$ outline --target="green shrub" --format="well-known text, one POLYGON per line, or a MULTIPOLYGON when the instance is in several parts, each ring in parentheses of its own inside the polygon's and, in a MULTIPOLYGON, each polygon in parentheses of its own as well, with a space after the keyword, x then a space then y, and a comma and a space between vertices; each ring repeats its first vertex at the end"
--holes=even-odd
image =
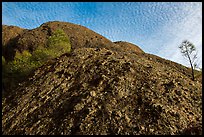
POLYGON ((71 51, 71 45, 68 37, 64 32, 63 30, 56 30, 53 34, 53 35, 49 37, 47 47, 38 46, 38 47, 32 54, 28 51, 26 50, 21 53, 17 51, 15 55, 14 60, 7 63, 6 62, 4 57, 2 56, 3 77, 3 84, 7 86, 5 87, 16 87, 14 86, 18 84, 17 83, 23 80, 29 75, 31 71, 39 67, 49 60, 60 56, 65 53, 70 53, 71 51))
POLYGON ((6 89, 7 90, 11 90, 11 89, 16 87, 17 83, 24 79, 24 77, 28 75, 30 71, 30 66, 28 65, 32 62, 30 62, 30 58, 32 55, 26 50, 21 53, 17 51, 13 61, 8 62, 3 65, 3 71, 2 83, 6 89))
POLYGON ((43 64, 46 61, 50 59, 52 59, 60 56, 65 53, 70 53, 71 51, 71 45, 68 37, 64 32, 63 30, 59 29, 54 32, 53 35, 48 38, 48 42, 46 48, 40 47, 39 47, 33 52, 32 56, 32 60, 35 61, 39 62, 39 64, 43 64))
POLYGON ((37 62, 37 64, 41 64, 49 59, 53 58, 49 55, 48 49, 44 48, 37 48, 32 54, 32 60, 33 62, 37 62))
POLYGON ((21 73, 28 70, 29 68, 30 58, 32 55, 26 50, 21 53, 17 51, 15 55, 14 60, 10 62, 8 62, 7 66, 9 69, 8 71, 11 73, 21 73))
POLYGON ((64 53, 70 53, 71 51, 71 46, 70 41, 68 37, 64 32, 63 30, 59 29, 60 30, 56 30, 53 34, 53 35, 49 37, 47 46, 48 48, 49 50, 50 48, 50 52, 54 52, 55 53, 51 53, 54 54, 54 56, 58 56, 63 54, 64 53))

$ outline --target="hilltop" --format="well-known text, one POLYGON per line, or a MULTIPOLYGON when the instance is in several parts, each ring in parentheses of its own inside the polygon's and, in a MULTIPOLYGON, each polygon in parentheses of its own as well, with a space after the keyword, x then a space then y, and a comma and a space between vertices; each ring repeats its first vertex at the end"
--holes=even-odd
MULTIPOLYGON (((41 25, 41 26, 31 30, 26 29, 22 29, 18 27, 12 26, 7 26, 3 25, 3 47, 5 47, 5 49, 3 49, 3 56, 4 54, 6 60, 12 60, 14 56, 15 52, 13 51, 17 50, 22 52, 24 50, 28 50, 32 52, 34 50, 39 46, 46 46, 47 41, 49 36, 51 36, 56 29, 61 29, 67 34, 70 39, 71 44, 73 49, 85 47, 88 48, 96 47, 101 48, 106 48, 108 49, 121 51, 122 50, 126 50, 124 46, 124 48, 119 47, 119 45, 115 44, 106 38, 95 32, 83 26, 65 22, 53 21, 55 22, 48 22, 41 25), (14 44, 9 44, 11 43, 16 43, 14 44)), ((137 46, 135 44, 135 50, 137 46)), ((138 46, 139 51, 141 51, 141 48, 140 50, 138 46)))
MULTIPOLYGON (((10 134, 43 135, 75 135, 79 134, 84 135, 98 134, 113 135, 119 134, 132 135, 156 135, 160 134, 164 135, 183 134, 202 134, 202 82, 199 78, 195 81, 191 81, 190 69, 177 63, 144 52, 139 46, 124 41, 112 42, 99 34, 82 26, 69 23, 56 21, 42 24, 40 27, 30 30, 20 28, 15 34, 10 34, 8 30, 3 29, 3 42, 5 57, 6 60, 12 60, 16 50, 21 51, 27 50, 32 53, 39 45, 46 48, 48 37, 52 35, 54 31, 60 28, 69 36, 73 51, 69 54, 64 54, 56 58, 50 60, 34 71, 13 90, 9 91, 3 98, 2 103, 2 133, 6 135, 10 134), (9 41, 14 44, 9 44, 9 41)), ((8 26, 3 27, 8 28, 8 26)))

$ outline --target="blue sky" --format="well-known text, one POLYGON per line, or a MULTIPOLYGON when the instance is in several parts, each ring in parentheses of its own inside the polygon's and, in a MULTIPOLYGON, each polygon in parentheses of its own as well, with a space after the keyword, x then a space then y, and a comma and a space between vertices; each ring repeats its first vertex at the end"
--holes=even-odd
POLYGON ((145 52, 157 55, 166 59, 174 61, 189 67, 189 62, 182 56, 178 48, 182 41, 186 39, 192 42, 196 46, 198 53, 198 58, 197 62, 200 68, 202 65, 202 2, 2 2, 2 24, 19 26, 23 28, 32 29, 37 27, 43 23, 50 21, 64 21, 82 25, 104 36, 112 41, 126 41, 137 45, 142 48, 145 52))

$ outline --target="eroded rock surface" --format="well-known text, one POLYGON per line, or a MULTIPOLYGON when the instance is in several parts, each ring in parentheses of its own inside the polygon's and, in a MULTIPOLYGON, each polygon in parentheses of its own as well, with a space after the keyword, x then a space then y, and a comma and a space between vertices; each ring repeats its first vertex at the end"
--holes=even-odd
POLYGON ((149 134, 201 134, 202 132, 202 83, 199 81, 192 81, 190 77, 179 71, 175 67, 170 67, 162 62, 155 61, 153 57, 142 54, 116 52, 116 51, 103 48, 77 48, 69 55, 66 54, 49 62, 36 70, 32 77, 23 83, 14 91, 2 100, 2 131, 4 135, 12 134, 41 135, 71 135, 75 134, 90 135, 105 134, 103 135, 116 134, 136 135, 149 134), (194 127, 196 130, 191 131, 194 127))

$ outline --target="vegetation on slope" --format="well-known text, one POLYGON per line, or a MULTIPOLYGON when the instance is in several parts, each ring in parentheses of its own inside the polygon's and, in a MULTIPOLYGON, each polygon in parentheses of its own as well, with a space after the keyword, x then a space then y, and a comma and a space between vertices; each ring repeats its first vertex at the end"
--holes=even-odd
POLYGON ((70 53, 71 51, 71 45, 68 37, 64 32, 63 30, 56 30, 53 34, 53 35, 49 37, 47 45, 47 47, 43 47, 39 46, 36 50, 31 53, 27 50, 25 50, 21 53, 17 50, 13 61, 10 61, 6 62, 4 57, 2 56, 3 77, 3 85, 8 89, 12 89, 18 85, 18 83, 25 79, 32 71, 41 66, 47 61, 54 58, 58 57, 63 54, 66 53, 70 53))

